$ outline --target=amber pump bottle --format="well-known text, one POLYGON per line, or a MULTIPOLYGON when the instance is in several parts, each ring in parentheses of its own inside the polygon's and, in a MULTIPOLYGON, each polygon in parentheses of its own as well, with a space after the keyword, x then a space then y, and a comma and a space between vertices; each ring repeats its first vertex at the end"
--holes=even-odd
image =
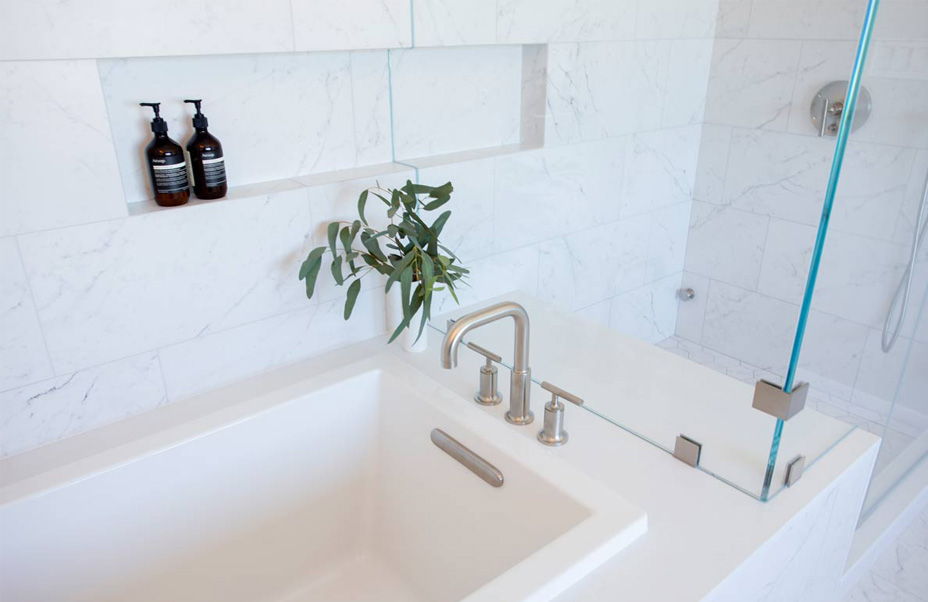
POLYGON ((195 130, 186 147, 191 165, 194 192, 199 199, 215 199, 222 198, 227 193, 227 181, 222 146, 219 140, 208 132, 208 120, 201 112, 201 99, 192 100, 188 99, 183 102, 194 104, 196 112, 192 119, 195 130))
POLYGON ((152 108, 155 116, 151 123, 151 129, 154 135, 153 139, 146 148, 146 155, 152 187, 154 192, 155 200, 158 205, 167 207, 178 206, 187 203, 189 196, 189 186, 183 149, 167 135, 168 129, 167 124, 164 119, 160 117, 160 103, 140 103, 141 106, 147 106, 152 108))

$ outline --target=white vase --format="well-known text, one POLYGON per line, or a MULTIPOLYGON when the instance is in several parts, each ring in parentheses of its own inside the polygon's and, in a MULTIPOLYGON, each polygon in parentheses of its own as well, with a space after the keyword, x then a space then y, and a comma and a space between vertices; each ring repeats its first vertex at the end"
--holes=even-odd
MULTIPOLYGON (((414 316, 409 325, 397 338, 393 343, 399 343, 404 351, 418 353, 426 351, 428 346, 428 323, 423 330, 421 336, 416 340, 418 334, 422 316, 422 307, 414 316)), ((386 295, 386 320, 389 334, 391 334, 403 320, 403 313, 400 283, 395 283, 386 295)))

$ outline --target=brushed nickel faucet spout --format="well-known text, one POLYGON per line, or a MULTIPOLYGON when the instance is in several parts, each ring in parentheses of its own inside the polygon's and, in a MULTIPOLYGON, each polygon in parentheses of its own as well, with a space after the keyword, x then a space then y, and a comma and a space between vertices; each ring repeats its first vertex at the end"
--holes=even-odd
POLYGON ((441 363, 443 368, 450 369, 457 366, 457 353, 464 336, 471 330, 510 316, 514 321, 515 329, 513 363, 510 387, 510 407, 505 416, 506 420, 513 424, 524 425, 531 423, 535 417, 530 408, 531 371, 529 365, 529 317, 523 306, 513 302, 503 302, 465 315, 450 325, 443 339, 441 351, 441 363))

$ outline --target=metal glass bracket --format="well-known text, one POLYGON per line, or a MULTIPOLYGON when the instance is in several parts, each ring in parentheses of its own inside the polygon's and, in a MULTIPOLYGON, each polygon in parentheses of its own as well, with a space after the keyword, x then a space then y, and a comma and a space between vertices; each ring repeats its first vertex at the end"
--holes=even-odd
POLYGON ((752 407, 775 417, 785 422, 800 412, 804 407, 810 384, 803 382, 799 383, 793 387, 792 392, 786 393, 781 386, 765 380, 760 380, 756 383, 752 407))
POLYGON ((802 455, 799 455, 788 463, 786 475, 786 486, 790 487, 796 483, 801 478, 806 461, 806 457, 802 455))
POLYGON ((693 467, 697 467, 699 464, 701 453, 702 444, 682 434, 676 438, 673 456, 683 462, 693 467))

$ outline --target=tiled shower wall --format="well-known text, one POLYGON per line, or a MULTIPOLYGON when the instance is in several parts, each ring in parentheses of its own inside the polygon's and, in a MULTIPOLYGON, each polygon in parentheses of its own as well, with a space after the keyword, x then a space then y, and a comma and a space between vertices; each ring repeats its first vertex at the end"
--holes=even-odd
POLYGON ((77 6, 46 1, 13 0, 0 6, 0 265, 0 455, 14 454, 384 332, 383 294, 375 280, 367 284, 350 323, 342 321, 342 291, 327 284, 307 302, 295 273, 307 248, 319 243, 327 221, 352 216, 358 191, 373 183, 455 183, 448 240, 474 271, 465 304, 519 288, 654 342, 673 333, 692 200, 717 11, 717 0, 650 1, 577 0, 355 0, 349 3, 318 0, 189 0, 151 5, 121 2, 77 6), (228 199, 159 211, 148 199, 141 153, 150 133, 138 101, 162 101, 175 139, 187 139, 189 123, 180 99, 201 95, 214 133, 224 141, 232 187, 228 199))
MULTIPOLYGON (((696 300, 680 305, 677 335, 779 375, 785 374, 836 139, 819 138, 808 113, 816 91, 831 80, 847 80, 853 63, 866 1, 723 0, 720 4, 683 282, 696 291, 696 300)), ((889 356, 879 350, 883 319, 907 261, 917 208, 928 169, 928 3, 924 0, 883 0, 864 82, 874 101, 870 120, 850 137, 798 375, 819 390, 884 413, 903 371, 909 341, 914 339, 899 402, 928 416, 928 319, 916 333, 914 324, 924 287, 928 246, 924 247, 909 318, 902 330, 903 337, 889 356)))

